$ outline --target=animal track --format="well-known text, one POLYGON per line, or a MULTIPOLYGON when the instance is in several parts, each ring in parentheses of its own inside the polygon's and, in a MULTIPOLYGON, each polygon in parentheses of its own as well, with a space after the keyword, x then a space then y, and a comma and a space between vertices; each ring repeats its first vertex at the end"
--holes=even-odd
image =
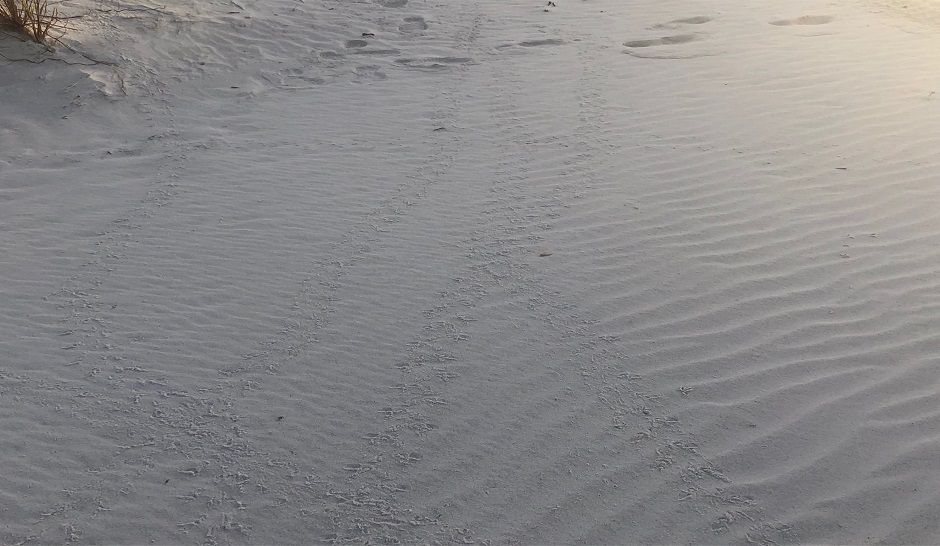
POLYGON ((777 26, 808 25, 820 25, 832 22, 834 18, 830 16, 822 15, 806 15, 793 19, 779 20, 771 21, 770 24, 777 26))
POLYGON ((680 35, 677 35, 651 39, 629 41, 624 43, 623 45, 630 48, 640 48, 657 46, 682 44, 698 40, 699 39, 696 35, 690 34, 684 34, 680 35))

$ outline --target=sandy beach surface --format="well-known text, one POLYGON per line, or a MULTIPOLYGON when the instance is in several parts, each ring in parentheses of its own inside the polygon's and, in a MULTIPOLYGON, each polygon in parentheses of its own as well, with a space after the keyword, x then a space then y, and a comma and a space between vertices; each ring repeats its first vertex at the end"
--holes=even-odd
POLYGON ((5 33, 0 44, 0 544, 292 544, 308 543, 626 544, 938 543, 940 536, 940 3, 923 0, 460 0, 144 0, 67 0, 59 6, 74 26, 52 54, 5 33))

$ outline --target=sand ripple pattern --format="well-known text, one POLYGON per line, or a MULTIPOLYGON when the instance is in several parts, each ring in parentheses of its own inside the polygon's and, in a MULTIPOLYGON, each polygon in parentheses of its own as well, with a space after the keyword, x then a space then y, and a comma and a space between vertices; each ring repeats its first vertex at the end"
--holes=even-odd
POLYGON ((935 37, 905 30, 930 26, 851 4, 704 5, 686 0, 529 3, 486 0, 440 5, 405 0, 292 2, 272 0, 248 5, 175 3, 158 9, 95 11, 83 23, 90 51, 109 40, 127 46, 121 93, 79 68, 0 67, 0 85, 19 96, 40 76, 51 85, 30 100, 68 104, 63 120, 34 120, 18 112, 0 132, 0 270, 5 281, 0 291, 0 433, 12 440, 2 456, 0 543, 639 543, 936 542, 938 538, 937 378, 940 267, 935 106, 930 56, 897 53, 931 51, 935 37), (77 143, 42 149, 57 133, 77 143))

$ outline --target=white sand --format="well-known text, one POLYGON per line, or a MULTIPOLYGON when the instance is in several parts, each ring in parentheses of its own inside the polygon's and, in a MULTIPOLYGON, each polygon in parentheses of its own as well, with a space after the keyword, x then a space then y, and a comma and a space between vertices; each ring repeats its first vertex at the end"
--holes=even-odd
POLYGON ((940 4, 927 1, 558 0, 548 9, 537 0, 251 0, 147 4, 69 0, 62 6, 77 27, 53 56, 8 37, 0 39, 0 534, 0 543, 274 543, 351 542, 602 543, 935 543, 940 541, 940 215, 940 71, 940 4))

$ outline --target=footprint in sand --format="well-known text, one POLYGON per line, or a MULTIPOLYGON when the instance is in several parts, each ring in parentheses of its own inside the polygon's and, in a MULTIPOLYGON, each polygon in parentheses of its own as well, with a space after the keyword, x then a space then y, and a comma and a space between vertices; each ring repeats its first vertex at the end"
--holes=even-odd
POLYGON ((399 27, 400 32, 414 32, 427 30, 428 26, 424 18, 420 16, 412 16, 403 18, 403 23, 399 27))
POLYGON ((380 67, 375 65, 361 65, 354 69, 357 81, 378 81, 385 80, 387 77, 380 67))
POLYGON ((712 21, 713 19, 707 16, 694 16, 692 17, 676 19, 667 22, 654 25, 650 28, 657 29, 664 29, 677 28, 686 25, 701 25, 712 21))
POLYGON ((709 16, 700 15, 674 19, 647 27, 651 29, 681 31, 679 33, 651 38, 632 40, 622 43, 627 48, 622 52, 633 57, 651 59, 688 59, 718 55, 722 53, 720 49, 697 47, 689 49, 669 47, 701 41, 707 38, 708 34, 699 32, 694 33, 687 27, 702 25, 712 22, 713 18, 709 16))
MULTIPOLYGON (((629 48, 642 48, 683 44, 702 39, 699 35, 686 33, 653 38, 628 41, 622 44, 629 48)), ((707 16, 693 16, 682 18, 674 19, 664 23, 656 24, 650 27, 652 29, 679 29, 685 26, 692 25, 702 25, 711 22, 713 19, 707 16)))
POLYGON ((544 39, 524 41, 518 43, 519 46, 526 47, 555 46, 564 44, 564 40, 552 38, 550 39, 544 39))
POLYGON ((358 55, 386 56, 387 56, 400 54, 400 51, 396 49, 381 49, 377 48, 375 49, 367 48, 357 47, 351 49, 351 53, 358 55))
POLYGON ((793 19, 777 20, 769 22, 771 25, 780 26, 807 25, 820 25, 832 22, 834 18, 830 16, 820 15, 806 15, 793 19))
POLYGON ((526 48, 530 48, 552 46, 559 46, 567 43, 563 40, 558 38, 547 38, 543 39, 526 40, 514 43, 504 43, 495 47, 500 50, 504 49, 520 47, 526 48))
POLYGON ((623 45, 629 48, 641 48, 659 46, 674 45, 683 44, 699 40, 698 36, 691 34, 684 34, 680 35, 668 36, 658 38, 638 40, 625 42, 623 45))
POLYGON ((394 60, 396 63, 411 68, 426 70, 438 70, 447 68, 448 66, 472 63, 473 59, 464 57, 428 57, 424 58, 402 58, 394 60))

